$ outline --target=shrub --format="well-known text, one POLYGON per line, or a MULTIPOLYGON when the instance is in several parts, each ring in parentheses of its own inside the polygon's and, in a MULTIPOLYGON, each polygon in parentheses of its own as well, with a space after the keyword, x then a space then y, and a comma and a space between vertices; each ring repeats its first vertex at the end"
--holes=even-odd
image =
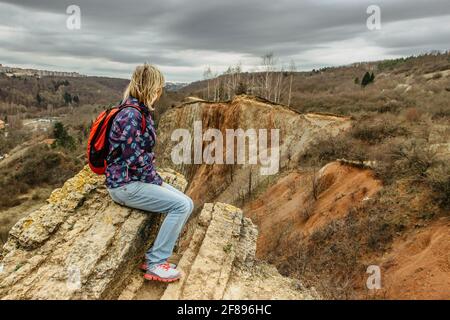
POLYGON ((418 122, 421 118, 422 115, 420 111, 416 108, 411 108, 406 111, 405 116, 406 120, 410 122, 418 122))
POLYGON ((239 95, 246 94, 248 90, 246 83, 245 83, 241 81, 238 85, 235 92, 235 95, 239 95))
POLYGON ((53 149, 46 145, 41 144, 33 147, 26 151, 24 155, 17 161, 13 169, 5 167, 0 170, 0 189, 3 191, 0 194, 0 208, 12 207, 21 204, 20 195, 30 191, 30 189, 47 186, 58 187, 75 173, 82 168, 82 163, 76 163, 76 160, 69 158, 64 154, 53 149))
POLYGON ((376 110, 379 113, 391 113, 396 114, 404 107, 402 103, 396 100, 391 100, 382 105, 377 107, 376 110))
POLYGON ((410 140, 403 144, 397 146, 393 153, 394 160, 397 160, 400 166, 404 168, 410 175, 415 176, 419 178, 425 177, 426 173, 433 165, 436 162, 435 153, 430 150, 427 143, 422 140, 410 140))
POLYGON ((379 149, 376 155, 377 164, 375 168, 376 177, 388 184, 400 178, 408 178, 414 181, 423 181, 427 176, 427 171, 437 163, 435 152, 431 151, 426 141, 415 138, 403 141, 392 142, 379 149))
POLYGON ((429 185, 433 191, 434 195, 434 200, 444 209, 450 209, 450 166, 448 162, 444 163, 441 163, 434 168, 430 169, 427 173, 427 181, 429 185))
POLYGON ((432 77, 433 80, 435 80, 439 79, 443 77, 442 73, 438 72, 439 73, 435 73, 432 77))
POLYGON ((0 155, 3 154, 7 153, 14 148, 26 141, 30 136, 30 132, 25 130, 21 130, 13 129, 8 132, 9 133, 7 137, 2 133, 0 133, 0 155))
POLYGON ((355 125, 352 129, 350 133, 352 137, 371 144, 376 144, 382 142, 384 139, 407 134, 407 130, 396 123, 388 121, 379 121, 375 123, 371 123, 367 122, 361 122, 355 125))
POLYGON ((75 141, 73 137, 69 135, 66 129, 62 123, 57 121, 54 125, 54 129, 53 133, 54 137, 56 140, 55 144, 56 146, 60 146, 64 148, 71 149, 73 150, 75 147, 75 141))
POLYGON ((362 144, 358 141, 351 138, 345 132, 335 137, 325 137, 318 140, 307 148, 301 156, 300 159, 300 166, 306 165, 321 166, 329 162, 339 159, 345 159, 362 162, 366 160, 368 156, 367 147, 362 144))
POLYGON ((430 114, 431 112, 432 118, 433 119, 446 118, 450 118, 450 108, 442 106, 436 106, 438 107, 431 108, 429 111, 430 114))

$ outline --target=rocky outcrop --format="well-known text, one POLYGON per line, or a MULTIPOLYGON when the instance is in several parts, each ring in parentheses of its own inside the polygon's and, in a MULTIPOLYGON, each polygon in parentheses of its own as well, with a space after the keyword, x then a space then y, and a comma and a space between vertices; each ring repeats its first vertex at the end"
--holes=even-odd
POLYGON ((247 263, 251 265, 257 245, 250 237, 256 233, 250 222, 246 221, 247 227, 244 231, 242 211, 232 206, 221 203, 212 204, 208 203, 204 207, 199 217, 198 224, 189 247, 180 260, 179 268, 185 275, 181 281, 168 287, 162 297, 164 299, 222 299, 231 276, 235 260, 239 260, 240 263, 247 263), (241 239, 241 230, 243 231, 241 239))
MULTIPOLYGON (((201 121, 203 133, 208 129, 218 129, 225 138, 227 129, 257 130, 264 129, 268 130, 268 140, 270 141, 269 133, 271 129, 279 129, 279 171, 298 165, 301 153, 312 143, 321 137, 332 137, 351 126, 351 118, 328 114, 308 113, 302 114, 290 108, 251 96, 241 95, 228 102, 210 102, 197 99, 189 100, 179 106, 168 111, 159 123, 158 161, 166 166, 173 166, 171 152, 178 141, 172 141, 171 136, 176 129, 185 128, 193 135, 194 122, 201 121)), ((172 167, 187 176, 190 181, 189 194, 198 205, 208 202, 219 201, 241 206, 241 200, 274 175, 261 175, 261 162, 251 164, 247 163, 236 165, 210 164, 183 164, 172 167)), ((224 146, 223 150, 224 154, 231 151, 224 146)), ((276 151, 269 145, 268 153, 276 151)), ((203 142, 204 149, 210 142, 203 142)), ((257 149, 259 158, 261 149, 257 149)))
MULTIPOLYGON (((241 209, 222 203, 206 204, 194 224, 195 228, 191 239, 185 239, 189 244, 178 263, 183 275, 182 281, 168 285, 154 282, 144 282, 142 275, 137 268, 146 249, 155 237, 162 215, 144 213, 115 204, 110 199, 103 184, 103 178, 95 175, 85 168, 61 188, 54 191, 48 200, 48 204, 19 221, 11 230, 9 239, 4 247, 4 256, 0 263, 4 267, 0 274, 0 299, 227 299, 303 299, 318 298, 313 290, 305 290, 298 281, 282 277, 275 268, 255 260, 257 230, 250 220, 244 218, 241 209)), ((187 184, 184 177, 171 170, 161 170, 161 174, 165 181, 183 191, 187 184)))
MULTIPOLYGON (((104 178, 94 175, 87 167, 52 193, 47 204, 21 220, 11 229, 8 241, 4 247, 2 265, 4 270, 0 274, 0 297, 4 299, 94 299, 113 298, 119 295, 124 286, 124 282, 135 267, 136 256, 142 254, 155 232, 161 215, 147 214, 118 205, 111 201, 103 184, 104 178)), ((170 170, 162 170, 161 174, 167 182, 182 190, 186 188, 187 183, 184 177, 170 170)))
MULTIPOLYGON (((160 293, 160 299, 166 300, 183 299, 199 299, 204 300, 219 299, 308 299, 319 298, 314 290, 307 290, 302 287, 299 281, 282 277, 275 268, 264 263, 255 261, 257 230, 249 218, 243 218, 242 210, 230 205, 222 203, 207 203, 200 214, 194 234, 187 249, 179 262, 178 267, 184 275, 180 281, 169 285, 160 293)), ((138 289, 134 296, 142 295, 142 291, 149 291, 143 283, 138 289)), ((154 289, 150 286, 150 290, 154 289)))

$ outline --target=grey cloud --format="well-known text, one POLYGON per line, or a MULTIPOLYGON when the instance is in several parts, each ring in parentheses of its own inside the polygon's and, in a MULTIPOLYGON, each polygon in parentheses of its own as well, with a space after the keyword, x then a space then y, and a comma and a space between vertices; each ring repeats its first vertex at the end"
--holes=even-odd
MULTIPOLYGON (((308 52, 312 50, 330 50, 332 42, 352 45, 355 39, 366 39, 367 46, 376 47, 387 55, 408 55, 435 49, 447 49, 450 36, 442 24, 450 15, 450 6, 448 0, 377 0, 382 10, 383 30, 377 33, 368 31, 366 27, 366 8, 374 1, 364 0, 297 0, 265 1, 259 0, 237 1, 174 0, 158 1, 135 0, 125 1, 99 1, 77 0, 82 12, 82 31, 68 31, 65 27, 65 9, 74 1, 28 0, 8 0, 0 2, 7 10, 0 10, 0 26, 11 28, 19 37, 10 37, 2 41, 4 63, 27 64, 13 57, 15 53, 27 54, 31 60, 38 55, 49 55, 48 65, 52 65, 52 58, 59 57, 72 58, 76 61, 83 60, 93 73, 113 75, 122 75, 135 64, 148 60, 169 70, 167 79, 183 81, 199 79, 205 60, 224 66, 238 61, 224 61, 224 55, 253 61, 253 65, 258 64, 259 56, 270 51, 276 52, 281 61, 287 61, 292 57, 299 59, 304 67, 315 65, 315 61, 308 60, 308 52), (404 31, 422 21, 426 24, 419 35, 409 35, 404 31), (22 19, 11 19, 11 15, 23 15, 22 19), (8 51, 12 54, 10 60, 5 56, 8 51), (121 64, 114 68, 110 67, 114 63, 121 64), (103 61, 104 65, 98 66, 98 61, 103 61)), ((77 63, 72 66, 77 70, 77 63)))

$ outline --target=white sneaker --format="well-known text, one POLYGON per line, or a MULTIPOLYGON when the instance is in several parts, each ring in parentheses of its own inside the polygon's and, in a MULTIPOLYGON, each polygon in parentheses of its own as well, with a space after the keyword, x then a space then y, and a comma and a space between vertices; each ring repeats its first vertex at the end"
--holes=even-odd
MULTIPOLYGON (((147 268, 147 263, 146 262, 142 263, 139 267, 139 269, 145 272, 147 271, 148 267, 147 268)), ((176 269, 177 267, 177 265, 172 263, 169 263, 169 265, 171 268, 176 269)))
POLYGON ((150 280, 166 282, 172 282, 180 279, 181 275, 181 273, 177 270, 171 267, 169 263, 165 262, 167 263, 160 264, 153 266, 149 267, 147 271, 144 276, 145 279, 150 280))

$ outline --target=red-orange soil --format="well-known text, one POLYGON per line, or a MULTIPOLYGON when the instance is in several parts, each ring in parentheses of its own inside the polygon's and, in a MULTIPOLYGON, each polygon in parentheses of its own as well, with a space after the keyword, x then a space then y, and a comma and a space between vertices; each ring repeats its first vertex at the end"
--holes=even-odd
POLYGON ((387 298, 396 299, 450 299, 450 222, 443 219, 442 220, 424 228, 405 235, 394 242, 392 249, 381 261, 382 279, 382 287, 387 298))
POLYGON ((315 201, 311 201, 312 177, 310 173, 293 172, 282 178, 274 185, 270 187, 254 201, 244 207, 245 214, 253 220, 258 226, 260 234, 258 239, 257 254, 259 258, 263 258, 281 244, 289 244, 288 239, 296 239, 311 235, 314 231, 336 219, 344 217, 351 208, 358 206, 365 200, 374 195, 381 187, 381 183, 374 178, 371 171, 334 162, 329 164, 316 174, 320 183, 322 190, 315 201), (305 207, 309 207, 308 219, 303 218, 305 207))

